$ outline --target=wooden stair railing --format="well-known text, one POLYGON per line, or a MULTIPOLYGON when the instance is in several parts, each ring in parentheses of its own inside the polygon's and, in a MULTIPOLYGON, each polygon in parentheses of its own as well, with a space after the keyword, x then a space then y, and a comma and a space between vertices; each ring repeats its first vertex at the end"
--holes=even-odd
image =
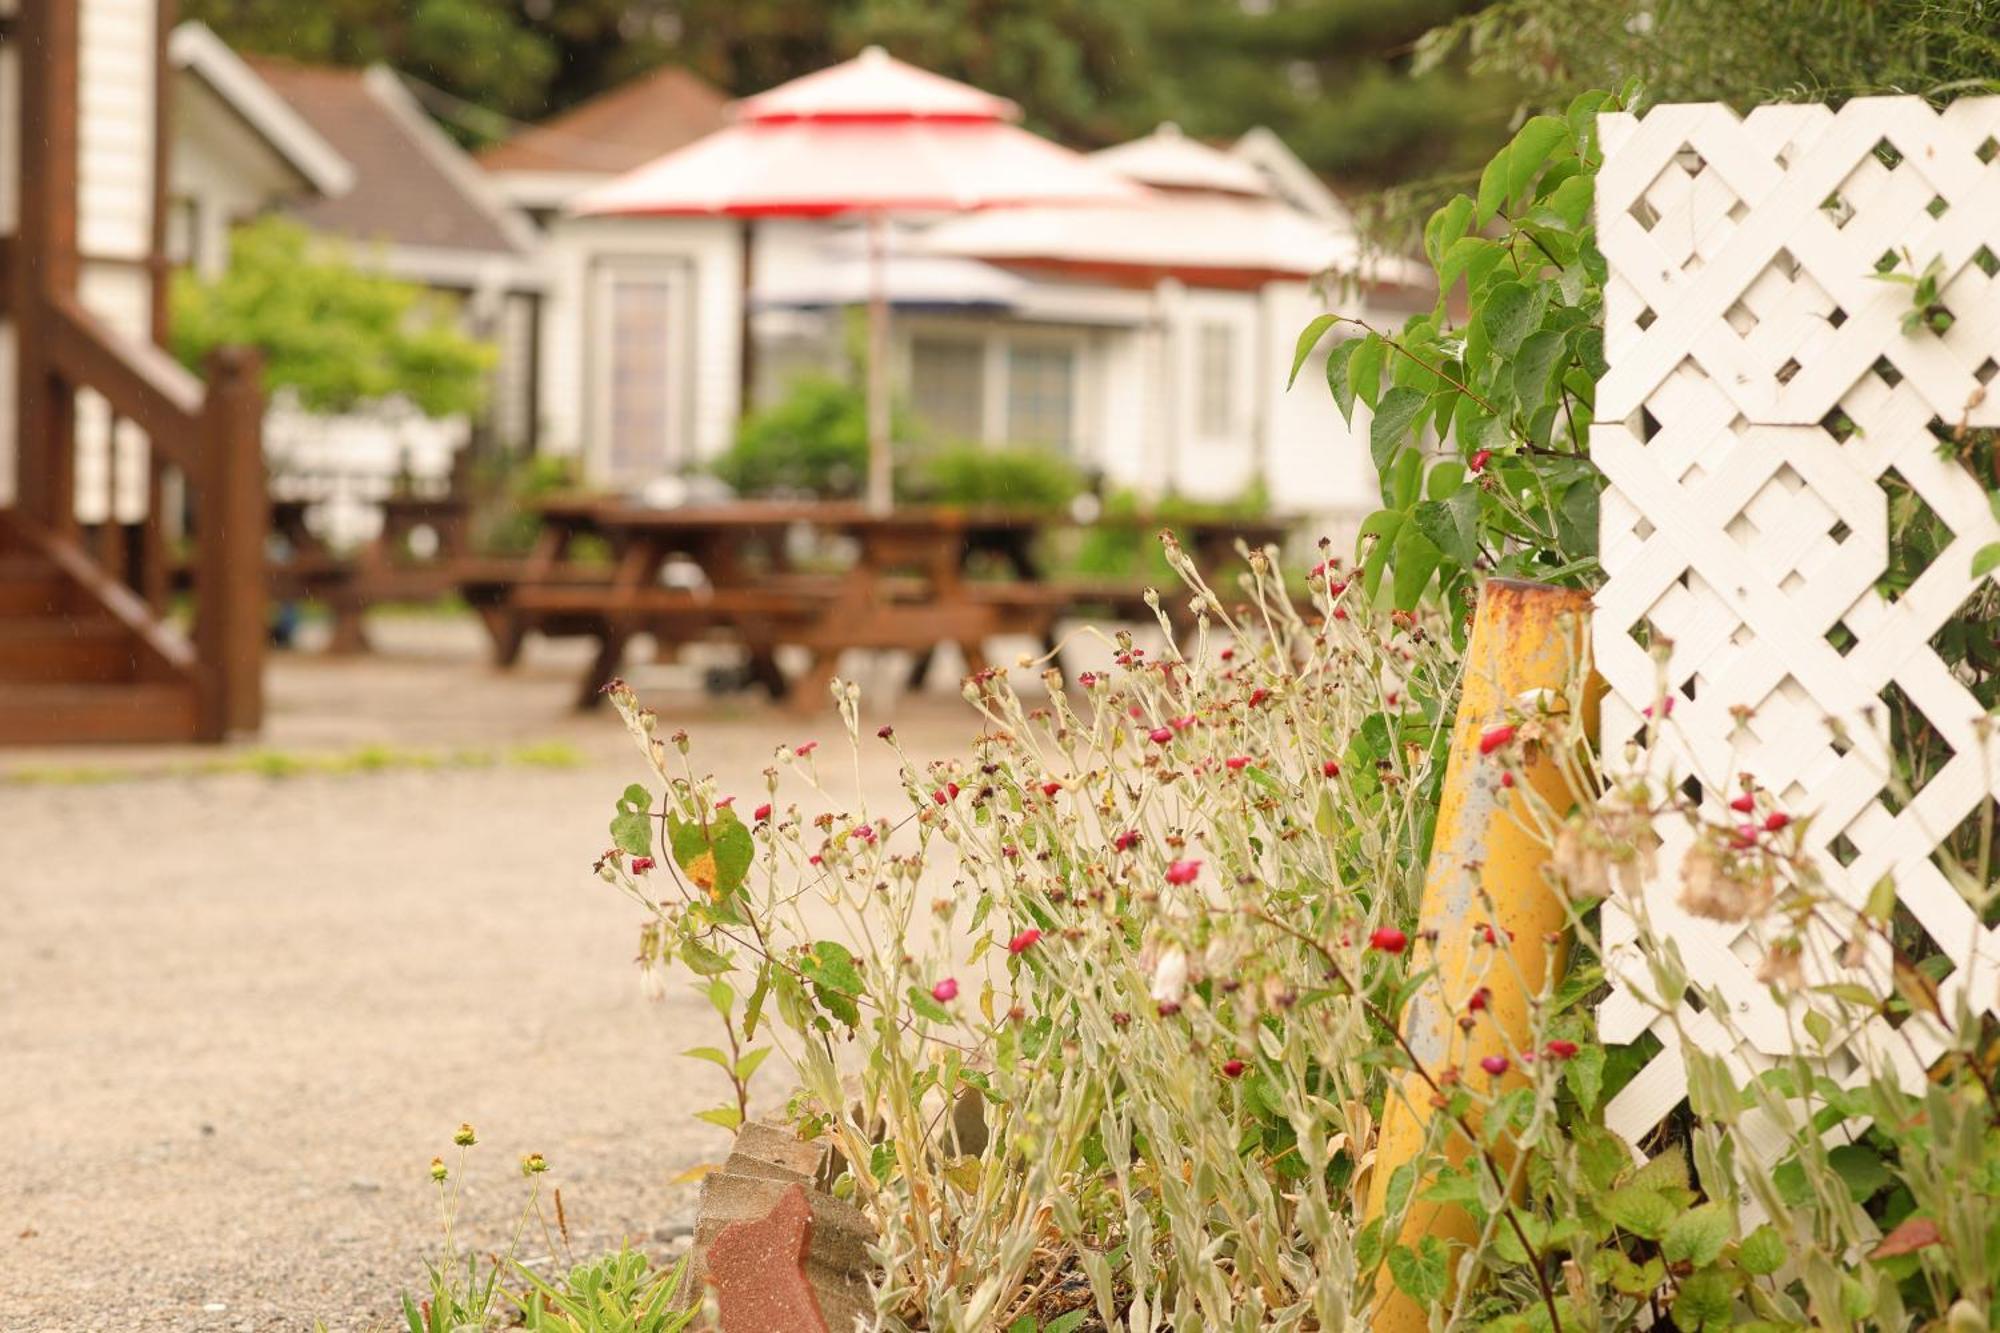
POLYGON ((258 355, 248 349, 219 349, 206 361, 207 387, 158 346, 122 337, 68 295, 47 300, 45 356, 51 394, 61 404, 60 419, 73 422, 75 394, 87 388, 102 397, 111 411, 108 481, 100 547, 87 552, 76 531, 74 440, 45 480, 52 483, 43 541, 78 581, 101 592, 99 599, 122 621, 143 617, 152 623, 143 637, 156 644, 166 632, 158 619, 165 609, 175 474, 193 508, 195 626, 191 668, 198 689, 201 738, 220 739, 229 731, 255 729, 263 718, 262 661, 266 631, 264 546, 270 515, 260 440, 264 404, 258 355), (131 422, 148 440, 146 497, 136 553, 125 548, 117 515, 117 422, 131 422))

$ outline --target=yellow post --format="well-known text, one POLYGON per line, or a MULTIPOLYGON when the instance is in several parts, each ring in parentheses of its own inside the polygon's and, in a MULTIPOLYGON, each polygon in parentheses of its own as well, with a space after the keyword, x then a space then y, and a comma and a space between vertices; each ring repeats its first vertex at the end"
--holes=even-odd
MULTIPOLYGON (((1435 932, 1436 977, 1406 1009, 1405 1036, 1432 1076, 1449 1069, 1483 1089, 1492 1083, 1479 1064, 1488 1055, 1508 1055, 1511 1069, 1500 1080, 1502 1089, 1524 1081, 1515 1056, 1529 1036, 1529 997, 1564 959, 1564 909, 1542 876, 1548 849, 1507 809, 1516 794, 1501 784, 1507 766, 1500 754, 1481 754, 1482 737, 1513 715, 1533 711, 1538 690, 1562 694, 1584 656, 1590 601, 1588 593, 1496 577, 1485 584, 1467 651, 1465 673, 1420 912, 1420 929, 1435 932), (1511 944, 1511 962, 1485 939, 1486 925, 1511 944), (1484 1011, 1469 1010, 1469 1001, 1481 986, 1487 989, 1484 1011), (1458 1020, 1470 1011, 1476 1016, 1469 1031, 1458 1020)), ((1419 1075, 1407 1073, 1401 1094, 1388 1097, 1370 1188, 1369 1217, 1381 1215, 1391 1175, 1420 1152, 1430 1126, 1432 1091, 1419 1075)), ((1411 1203, 1400 1236, 1406 1245, 1432 1234, 1449 1242, 1469 1243, 1477 1237, 1473 1220, 1461 1207, 1418 1201, 1411 1203)), ((1429 1327, 1429 1312, 1394 1287, 1380 1294, 1369 1326, 1374 1333, 1414 1333, 1429 1327)), ((1556 763, 1546 752, 1531 756, 1520 778, 1559 811, 1573 800, 1556 763)), ((1463 1161, 1469 1146, 1455 1133, 1446 1146, 1451 1162, 1463 1161)), ((1586 700, 1594 711, 1595 683, 1586 700)))

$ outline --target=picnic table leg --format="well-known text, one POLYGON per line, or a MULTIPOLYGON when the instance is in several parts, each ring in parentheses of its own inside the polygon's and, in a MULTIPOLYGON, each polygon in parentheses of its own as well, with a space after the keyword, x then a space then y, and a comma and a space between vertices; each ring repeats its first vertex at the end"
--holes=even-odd
POLYGON ((333 623, 327 650, 329 655, 346 656, 366 654, 372 650, 364 621, 365 605, 357 598, 337 593, 331 600, 333 623))
POLYGON ((746 673, 750 681, 763 687, 773 700, 784 700, 788 691, 788 683, 776 660, 774 647, 767 643, 754 643, 748 646, 746 664, 746 673))
POLYGON ((839 657, 838 651, 830 648, 814 648, 807 668, 789 687, 784 697, 786 705, 791 711, 803 715, 816 714, 829 702, 829 687, 836 673, 839 657))
POLYGON ((589 710, 599 705, 603 699, 602 687, 619 674, 631 632, 625 626, 613 624, 606 626, 600 638, 598 650, 580 685, 576 706, 579 710, 589 710))
POLYGON ((492 641, 492 661, 496 667, 504 669, 513 667, 519 660, 524 638, 519 616, 503 603, 478 605, 477 610, 492 641))
POLYGON ((913 692, 920 691, 923 687, 935 657, 935 647, 927 647, 916 651, 910 666, 906 680, 906 689, 913 692))

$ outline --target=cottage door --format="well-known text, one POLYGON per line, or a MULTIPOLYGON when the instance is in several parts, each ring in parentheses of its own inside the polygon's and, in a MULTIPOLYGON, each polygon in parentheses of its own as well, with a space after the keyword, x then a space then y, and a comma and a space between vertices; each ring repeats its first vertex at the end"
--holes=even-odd
POLYGON ((691 347, 687 329, 692 313, 691 286, 685 265, 675 260, 611 260, 597 270, 591 296, 597 332, 592 345, 603 350, 593 373, 594 457, 601 480, 614 486, 629 487, 684 470, 692 461, 689 441, 692 406, 688 370, 691 347))

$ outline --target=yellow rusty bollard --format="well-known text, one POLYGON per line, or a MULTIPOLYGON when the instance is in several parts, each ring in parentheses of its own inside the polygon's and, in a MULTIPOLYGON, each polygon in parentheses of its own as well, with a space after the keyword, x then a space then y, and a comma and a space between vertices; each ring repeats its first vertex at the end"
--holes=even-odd
MULTIPOLYGON (((1563 947, 1549 942, 1565 927, 1565 911, 1542 877, 1548 849, 1507 807, 1509 793, 1500 786, 1503 762, 1479 753, 1482 735, 1542 689, 1561 695, 1584 654, 1590 599, 1585 592, 1496 577, 1485 584, 1467 651, 1464 681, 1444 782, 1420 914, 1420 929, 1435 932, 1436 976, 1408 1006, 1403 1025, 1410 1046, 1432 1074, 1453 1068, 1485 1085, 1477 1063, 1488 1055, 1518 1052, 1529 1033, 1528 993, 1565 960, 1563 947), (1473 992, 1482 985, 1488 988, 1487 1011, 1468 1033, 1457 1024, 1473 992), (1483 923, 1512 936, 1512 965, 1474 934, 1483 923)), ((1432 1090, 1413 1071, 1388 1099, 1370 1185, 1368 1217, 1381 1216, 1391 1174, 1420 1153, 1429 1129, 1432 1090)), ((1462 1208, 1412 1201, 1399 1237, 1409 1245, 1431 1234, 1449 1242, 1469 1243, 1477 1237, 1473 1220, 1462 1208)), ((1369 1326, 1374 1333, 1401 1333, 1428 1328, 1428 1311, 1394 1287, 1379 1294, 1369 1326)), ((1525 765, 1523 780, 1559 811, 1573 801, 1555 760, 1542 752, 1525 765)), ((1470 1145, 1454 1132, 1445 1149, 1453 1164, 1463 1160, 1470 1145)), ((1600 687, 1594 679, 1586 691, 1586 708, 1593 713, 1600 687)), ((1502 1083, 1519 1083, 1525 1076, 1512 1069, 1502 1083)))

